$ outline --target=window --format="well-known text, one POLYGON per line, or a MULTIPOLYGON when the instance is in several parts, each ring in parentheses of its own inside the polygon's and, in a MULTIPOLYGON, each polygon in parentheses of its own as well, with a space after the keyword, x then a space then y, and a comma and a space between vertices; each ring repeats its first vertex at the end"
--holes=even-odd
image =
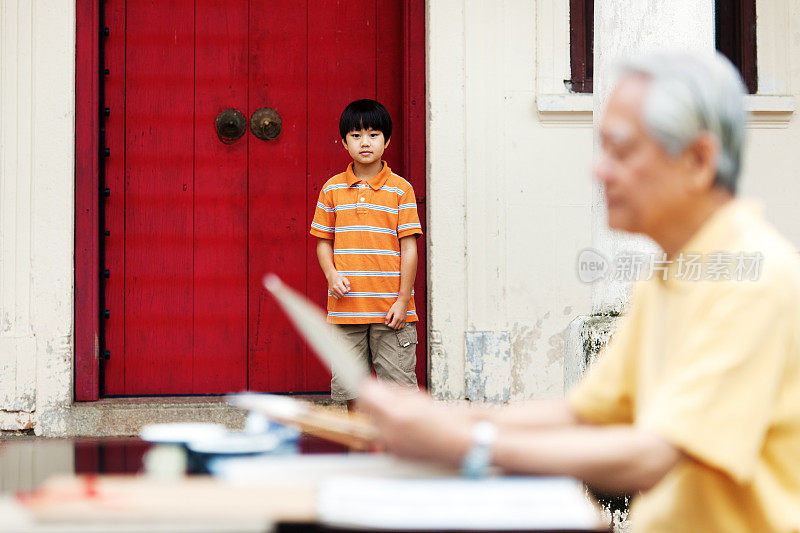
POLYGON ((570 0, 570 57, 571 77, 568 88, 573 92, 580 93, 592 93, 593 65, 593 52, 594 0, 570 0))
POLYGON ((756 41, 756 13, 755 0, 715 0, 715 22, 716 48, 729 59, 739 69, 749 93, 753 94, 757 92, 756 41))
MULTIPOLYGON (((741 73, 750 94, 757 93, 756 38, 756 15, 755 0, 715 0, 715 41, 717 50, 729 58, 741 73)), ((594 0, 570 0, 570 56, 571 78, 567 83, 570 91, 577 93, 591 93, 593 73, 593 44, 594 0)))

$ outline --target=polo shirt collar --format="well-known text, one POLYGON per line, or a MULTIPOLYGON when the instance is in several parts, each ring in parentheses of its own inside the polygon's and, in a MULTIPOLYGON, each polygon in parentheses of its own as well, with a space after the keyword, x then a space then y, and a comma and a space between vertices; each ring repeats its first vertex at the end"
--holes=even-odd
MULTIPOLYGON (((379 173, 365 182, 374 190, 379 190, 386 182, 391 172, 391 170, 386 162, 382 161, 383 168, 379 173)), ((351 187, 362 180, 360 178, 356 177, 353 171, 353 163, 350 163, 346 170, 346 178, 348 187, 351 187)))
POLYGON ((719 245, 724 245, 730 240, 731 236, 736 235, 748 221, 754 218, 760 218, 763 210, 759 202, 733 199, 714 212, 698 231, 689 240, 680 252, 687 253, 710 253, 718 251, 719 245))
MULTIPOLYGON (((673 258, 668 270, 668 279, 662 282, 669 286, 683 285, 676 275, 677 271, 678 257, 682 254, 688 255, 697 254, 705 255, 718 252, 727 252, 723 248, 731 243, 735 236, 752 224, 756 220, 762 219, 763 207, 758 201, 734 199, 722 206, 715 212, 708 219, 673 258)), ((730 250, 734 252, 739 250, 730 250)))

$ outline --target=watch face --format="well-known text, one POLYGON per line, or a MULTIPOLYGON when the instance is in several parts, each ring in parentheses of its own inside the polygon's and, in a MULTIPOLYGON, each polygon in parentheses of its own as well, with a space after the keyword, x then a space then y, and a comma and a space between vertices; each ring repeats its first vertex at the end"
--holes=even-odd
POLYGON ((497 429, 495 425, 486 421, 482 421, 475 424, 472 429, 473 442, 476 444, 489 445, 493 443, 497 436, 497 429))
POLYGON ((463 460, 461 469, 464 476, 472 478, 479 478, 485 476, 491 463, 492 450, 491 449, 497 437, 497 429, 495 425, 486 421, 482 421, 475 424, 471 429, 472 444, 463 460))

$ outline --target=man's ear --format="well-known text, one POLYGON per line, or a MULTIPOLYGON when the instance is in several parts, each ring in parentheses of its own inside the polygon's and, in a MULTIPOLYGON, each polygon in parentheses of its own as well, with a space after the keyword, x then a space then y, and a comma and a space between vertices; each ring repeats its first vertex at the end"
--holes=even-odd
POLYGON ((342 138, 341 140, 342 144, 343 145, 346 150, 347 148, 346 138, 342 138))
POLYGON ((384 148, 388 147, 389 143, 390 143, 391 139, 387 140, 385 142, 384 148))
POLYGON ((719 142, 715 136, 708 132, 701 132, 690 144, 685 150, 686 162, 689 168, 690 176, 690 187, 696 190, 701 190, 710 189, 713 185, 716 174, 716 170, 720 149, 719 142))

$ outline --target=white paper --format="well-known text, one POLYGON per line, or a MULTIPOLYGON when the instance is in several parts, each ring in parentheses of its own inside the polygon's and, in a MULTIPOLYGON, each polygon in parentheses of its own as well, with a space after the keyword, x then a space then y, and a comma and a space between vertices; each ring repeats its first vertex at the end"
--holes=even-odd
POLYGON ((555 529, 596 530, 601 524, 597 511, 586 495, 582 483, 568 478, 514 477, 492 478, 481 480, 451 479, 374 479, 347 477, 326 480, 321 484, 318 496, 319 520, 326 525, 401 530, 522 530, 555 529))
POLYGON ((455 470, 442 466, 404 460, 382 453, 358 453, 354 454, 334 454, 282 455, 229 459, 214 465, 213 474, 222 481, 233 485, 262 487, 286 484, 297 482, 318 486, 327 480, 345 477, 355 477, 359 479, 378 478, 422 478, 451 477, 459 475, 455 470))

